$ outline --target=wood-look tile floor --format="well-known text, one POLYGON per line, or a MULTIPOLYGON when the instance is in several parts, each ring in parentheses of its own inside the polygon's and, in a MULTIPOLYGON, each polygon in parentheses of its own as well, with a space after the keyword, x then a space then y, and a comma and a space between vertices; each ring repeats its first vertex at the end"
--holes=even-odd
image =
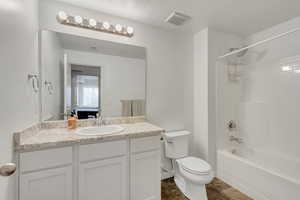
MULTIPOLYGON (((230 186, 219 179, 215 178, 210 184, 206 185, 208 200, 254 200, 235 189, 230 186)), ((163 180, 161 186, 161 192, 162 200, 188 200, 180 191, 177 187, 172 177, 169 179, 163 180)))

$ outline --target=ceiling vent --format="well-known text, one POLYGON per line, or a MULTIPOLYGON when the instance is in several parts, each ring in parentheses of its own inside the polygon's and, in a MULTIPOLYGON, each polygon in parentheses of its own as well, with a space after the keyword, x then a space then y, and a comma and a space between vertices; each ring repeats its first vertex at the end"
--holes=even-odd
POLYGON ((191 17, 187 15, 177 12, 172 12, 170 16, 166 18, 165 22, 178 26, 182 25, 187 21, 191 19, 191 17))

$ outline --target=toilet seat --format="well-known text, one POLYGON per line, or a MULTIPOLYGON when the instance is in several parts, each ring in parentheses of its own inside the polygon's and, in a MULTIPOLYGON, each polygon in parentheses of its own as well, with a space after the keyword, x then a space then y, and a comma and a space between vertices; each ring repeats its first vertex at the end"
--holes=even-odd
POLYGON ((183 169, 188 172, 192 174, 199 175, 208 175, 211 171, 211 166, 205 161, 199 158, 193 157, 186 157, 181 159, 180 159, 179 163, 181 164, 182 168, 183 169))

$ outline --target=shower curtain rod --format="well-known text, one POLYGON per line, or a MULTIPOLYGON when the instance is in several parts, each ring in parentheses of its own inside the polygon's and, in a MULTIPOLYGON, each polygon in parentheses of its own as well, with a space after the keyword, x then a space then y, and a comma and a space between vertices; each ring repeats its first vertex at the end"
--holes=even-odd
POLYGON ((221 56, 218 57, 218 60, 237 53, 244 51, 244 50, 252 48, 265 43, 271 41, 285 36, 289 34, 293 34, 292 33, 300 31, 300 28, 297 28, 293 29, 289 31, 273 36, 272 36, 268 38, 254 43, 233 51, 225 54, 221 56))

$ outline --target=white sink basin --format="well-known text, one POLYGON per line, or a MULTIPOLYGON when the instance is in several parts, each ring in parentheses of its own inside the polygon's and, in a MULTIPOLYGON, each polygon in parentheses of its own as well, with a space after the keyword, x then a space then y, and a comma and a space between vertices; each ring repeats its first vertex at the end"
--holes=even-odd
POLYGON ((91 127, 81 128, 76 131, 77 134, 84 136, 92 136, 109 135, 119 133, 123 131, 124 129, 123 127, 116 125, 106 125, 102 126, 96 127, 91 127))

